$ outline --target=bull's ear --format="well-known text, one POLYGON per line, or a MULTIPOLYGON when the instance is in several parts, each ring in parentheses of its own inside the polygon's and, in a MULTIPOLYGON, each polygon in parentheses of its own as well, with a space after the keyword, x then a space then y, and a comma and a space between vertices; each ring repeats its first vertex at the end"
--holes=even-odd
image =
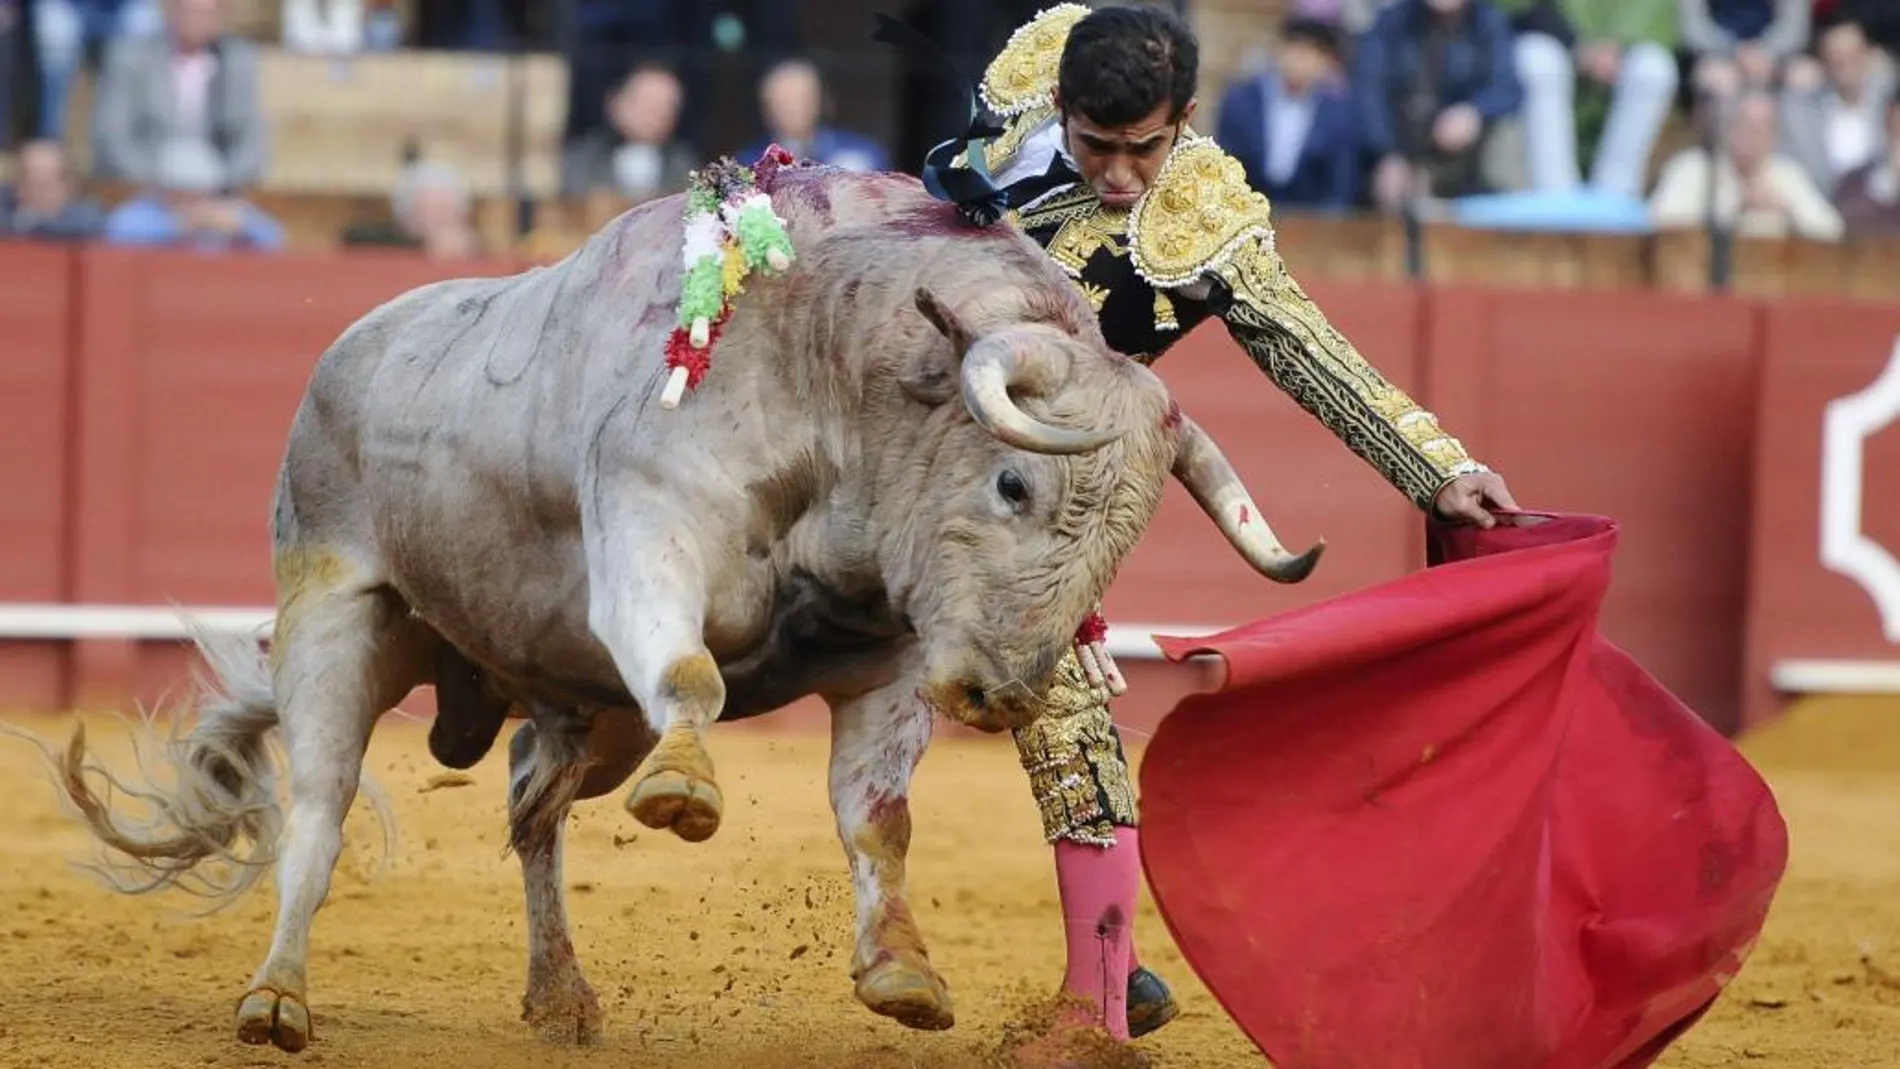
POLYGON ((942 405, 960 396, 960 365, 971 342, 968 329, 959 316, 926 288, 920 287, 914 293, 914 302, 918 310, 950 343, 949 353, 937 345, 920 345, 907 357, 899 369, 898 383, 905 394, 919 403, 934 407, 942 405))
POLYGON ((967 352, 972 340, 969 330, 957 313, 940 302, 928 288, 920 287, 914 293, 915 304, 919 311, 941 333, 951 342, 952 350, 959 360, 967 352))

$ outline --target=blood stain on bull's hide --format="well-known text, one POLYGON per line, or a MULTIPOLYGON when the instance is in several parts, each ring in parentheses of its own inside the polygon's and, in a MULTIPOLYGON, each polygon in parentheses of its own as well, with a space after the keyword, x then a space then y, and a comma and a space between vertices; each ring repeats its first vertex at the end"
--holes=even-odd
POLYGON ((813 214, 820 225, 831 225, 836 221, 829 190, 824 182, 817 179, 817 175, 801 174, 794 180, 785 180, 791 175, 783 175, 772 191, 775 200, 797 204, 813 214))
POLYGON ((912 237, 953 236, 970 236, 988 233, 987 228, 978 228, 964 221, 953 205, 941 202, 935 202, 897 213, 888 224, 893 231, 912 237))

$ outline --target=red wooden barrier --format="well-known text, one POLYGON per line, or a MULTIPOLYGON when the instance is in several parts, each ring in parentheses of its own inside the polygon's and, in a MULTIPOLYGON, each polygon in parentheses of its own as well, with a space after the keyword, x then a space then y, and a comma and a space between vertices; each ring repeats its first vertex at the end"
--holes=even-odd
POLYGON ((1900 306, 1802 300, 1779 303, 1768 308, 1764 377, 1757 435, 1746 662, 1746 723, 1753 724, 1773 716, 1779 703, 1769 681, 1774 665, 1788 659, 1900 659, 1900 449, 1900 306), (1833 566, 1824 562, 1823 527, 1838 520, 1833 566), (1825 445, 1830 423, 1840 430, 1832 456, 1825 445))
MULTIPOLYGON (((68 357, 76 309, 72 296, 73 253, 61 248, 0 244, 0 321, 6 342, 0 349, 0 601, 61 601, 67 596, 68 504, 71 367, 68 357)), ((56 643, 0 643, 0 707, 57 707, 66 700, 66 650, 56 643)))
MULTIPOLYGON (((455 274, 501 274, 517 268, 512 263, 443 265, 405 254, 354 254, 347 257, 208 256, 96 247, 83 254, 78 298, 83 312, 77 358, 79 380, 74 600, 105 603, 269 605, 273 599, 269 548, 270 494, 289 425, 315 361, 353 320, 406 289, 455 274)), ((129 688, 146 699, 179 683, 185 661, 179 646, 93 639, 76 645, 77 700, 113 702, 129 688)))
MULTIPOLYGON (((1368 357, 1509 478, 1526 505, 1606 513, 1624 522, 1625 539, 1605 621, 1609 634, 1720 726, 1736 725, 1743 677, 1744 608, 1754 622, 1746 644, 1752 720, 1768 663, 1788 655, 1890 654, 1865 593, 1815 563, 1820 405, 1870 383, 1900 329, 1900 309, 1808 303, 1786 305, 1648 294, 1538 293, 1316 285, 1313 295, 1368 357), (1793 622, 1829 623, 1825 636, 1795 643, 1793 622), (1770 383, 1758 395, 1764 345, 1770 383)), ((514 264, 442 265, 403 254, 257 258, 117 250, 0 247, 0 315, 10 339, 0 378, 0 600, 269 605, 269 498, 288 423, 315 359, 353 319, 407 288, 448 275, 502 273, 514 264)), ((1157 366, 1183 405, 1215 435, 1289 545, 1327 536, 1330 553, 1308 583, 1286 588, 1253 575, 1177 486, 1106 600, 1112 620, 1224 626, 1385 581, 1423 564, 1418 512, 1258 372, 1215 324, 1205 325, 1157 366)), ((72 700, 149 699, 183 681, 184 654, 175 644, 91 641, 75 644, 0 643, 0 702, 52 709, 72 700)), ((1143 730, 1199 679, 1185 669, 1133 664, 1135 690, 1117 709, 1123 722, 1143 730)), ((1868 450, 1869 530, 1900 546, 1900 517, 1873 480, 1892 478, 1900 434, 1888 434, 1868 450)))
POLYGON ((1427 391, 1443 421, 1479 458, 1506 475, 1521 505, 1614 516, 1623 527, 1615 575, 1604 609, 1604 632, 1711 722, 1728 730, 1738 723, 1740 664, 1759 324, 1758 306, 1748 302, 1655 294, 1488 292, 1453 290, 1433 295, 1427 391))

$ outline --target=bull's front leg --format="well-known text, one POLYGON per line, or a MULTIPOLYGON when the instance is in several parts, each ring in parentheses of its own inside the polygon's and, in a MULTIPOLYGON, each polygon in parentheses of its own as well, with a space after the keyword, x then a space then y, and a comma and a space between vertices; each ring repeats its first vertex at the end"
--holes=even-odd
POLYGON ((704 737, 722 710, 726 692, 722 676, 703 639, 707 597, 702 561, 680 522, 668 523, 672 509, 642 501, 639 510, 623 507, 591 517, 593 529, 588 539, 590 628, 606 648, 659 740, 637 770, 625 807, 646 827, 671 831, 689 843, 707 840, 719 829, 724 803, 704 737))
POLYGON ((834 701, 829 789, 838 829, 851 868, 856 909, 856 935, 852 969, 858 999, 875 1012, 917 1029, 948 1029, 954 1024, 952 999, 944 982, 930 964, 922 936, 906 898, 906 857, 911 835, 908 794, 911 777, 931 738, 934 711, 917 695, 915 679, 909 679, 859 698, 834 701))

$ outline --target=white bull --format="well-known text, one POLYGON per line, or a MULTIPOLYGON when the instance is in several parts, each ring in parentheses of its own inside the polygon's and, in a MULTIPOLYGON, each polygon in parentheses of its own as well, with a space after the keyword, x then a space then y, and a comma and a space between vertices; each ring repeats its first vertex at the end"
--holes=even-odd
POLYGON ((865 1005, 915 1028, 949 1028, 953 1008, 904 898, 909 779, 939 711, 992 731, 1030 722, 1073 635, 1149 522, 1172 470, 1258 570, 1284 582, 1305 576, 1320 547, 1295 558, 1281 547, 1219 453, 1147 369, 1107 350, 1085 299, 1035 245, 1005 226, 972 232, 910 179, 791 167, 762 176, 799 254, 789 274, 753 281, 726 328, 709 375, 677 410, 661 408, 664 345, 680 295, 681 197, 653 202, 618 218, 561 263, 503 279, 445 281, 401 295, 354 323, 321 357, 292 427, 275 494, 273 533, 278 609, 268 662, 244 640, 199 639, 220 680, 171 756, 180 777, 152 827, 131 828, 93 793, 82 731, 60 759, 65 790, 95 834, 157 885, 197 879, 221 896, 241 892, 274 859, 279 900, 272 943, 236 1013, 239 1038, 296 1052, 312 1036, 305 974, 310 925, 328 890, 374 723, 416 686, 434 682, 440 706, 431 747, 444 763, 467 768, 487 752, 509 714, 530 718, 511 742, 510 836, 523 868, 530 948, 524 1017, 544 1032, 584 1041, 598 1034, 601 1013, 571 944, 560 882, 562 825, 572 802, 608 793, 638 773, 626 805, 640 822, 698 842, 716 833, 723 799, 702 739, 713 721, 761 714, 810 693, 827 699, 835 716, 829 790, 858 897, 852 975, 865 1005), (281 732, 292 800, 283 823, 265 738, 281 732), (202 861, 237 858, 221 876, 202 861))

